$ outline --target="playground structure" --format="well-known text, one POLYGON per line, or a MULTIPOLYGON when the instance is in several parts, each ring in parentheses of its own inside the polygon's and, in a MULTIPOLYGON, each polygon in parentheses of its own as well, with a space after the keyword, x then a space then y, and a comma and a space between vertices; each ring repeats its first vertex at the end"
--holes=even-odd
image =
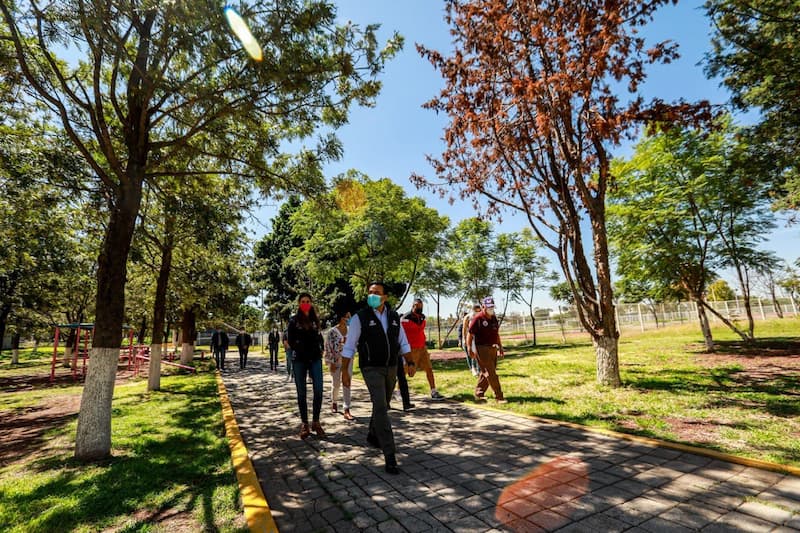
MULTIPOLYGON (((58 363, 58 351, 60 336, 63 330, 75 331, 75 338, 73 346, 66 346, 72 349, 71 358, 71 368, 73 381, 77 381, 79 375, 78 362, 79 358, 81 362, 80 375, 85 378, 88 359, 94 332, 94 323, 89 323, 58 324, 55 328, 53 354, 51 363, 50 382, 55 382, 55 370, 58 363)), ((126 361, 129 370, 132 366, 134 351, 133 338, 135 330, 126 326, 122 326, 127 334, 128 344, 127 348, 123 348, 120 353, 120 361, 126 361)))
MULTIPOLYGON (((58 350, 61 333, 67 330, 75 332, 74 342, 68 347, 72 349, 70 364, 73 381, 77 381, 81 377, 85 377, 94 331, 94 323, 73 323, 57 325, 54 332, 53 354, 51 363, 50 382, 55 382, 55 370, 58 363, 58 350)), ((125 365, 127 370, 133 370, 134 377, 138 377, 144 365, 150 362, 150 347, 146 345, 135 345, 133 341, 134 337, 134 330, 127 326, 123 326, 127 340, 127 345, 120 350, 119 363, 125 365)), ((197 372, 195 367, 172 362, 180 357, 176 347, 172 350, 167 349, 161 361, 162 365, 172 366, 195 373, 197 372)), ((204 358, 205 353, 201 351, 201 359, 204 358)))
MULTIPOLYGON (((145 364, 149 364, 150 358, 150 347, 146 345, 137 345, 135 349, 133 368, 133 373, 134 377, 138 377, 141 370, 145 364)), ((195 367, 172 362, 174 359, 179 358, 179 356, 174 349, 171 353, 168 349, 165 355, 161 360, 161 364, 164 365, 171 366, 187 370, 193 373, 198 372, 195 367)), ((204 352, 201 352, 201 359, 204 359, 204 352)))

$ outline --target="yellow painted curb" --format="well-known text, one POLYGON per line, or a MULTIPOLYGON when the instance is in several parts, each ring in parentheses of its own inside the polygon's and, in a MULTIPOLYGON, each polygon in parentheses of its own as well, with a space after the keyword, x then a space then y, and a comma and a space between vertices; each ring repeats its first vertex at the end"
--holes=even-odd
POLYGON ((675 450, 712 458, 745 466, 792 475, 800 477, 800 468, 761 460, 737 456, 705 448, 696 447, 690 445, 623 433, 607 429, 583 425, 577 423, 546 418, 488 406, 474 405, 458 402, 470 407, 504 413, 508 413, 544 423, 554 424, 595 433, 603 434, 626 440, 675 450))
POLYGON ((246 519, 250 531, 254 533, 277 533, 278 530, 259 482, 240 433, 224 384, 218 371, 216 376, 227 438, 231 452, 232 461, 237 477, 246 519))

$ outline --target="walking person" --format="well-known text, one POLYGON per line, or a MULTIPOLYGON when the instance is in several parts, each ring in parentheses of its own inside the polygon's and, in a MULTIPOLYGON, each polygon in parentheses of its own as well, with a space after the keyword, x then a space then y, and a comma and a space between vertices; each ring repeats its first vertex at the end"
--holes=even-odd
POLYGON ((250 334, 245 331, 247 330, 243 330, 238 333, 235 339, 235 343, 238 349, 239 353, 239 361, 240 369, 246 368, 249 348, 252 344, 252 338, 250 334))
POLYGON ((392 474, 400 474, 396 458, 396 449, 388 407, 397 377, 397 362, 399 357, 404 356, 411 350, 400 322, 400 317, 386 302, 386 285, 382 282, 373 282, 368 286, 367 307, 362 309, 352 318, 342 354, 344 358, 352 359, 357 351, 361 373, 369 391, 372 406, 372 410, 367 438, 368 443, 381 449, 384 455, 386 472, 392 474))
POLYGON ((270 370, 277 371, 278 369, 278 352, 280 340, 280 335, 277 328, 273 326, 273 328, 268 335, 268 343, 270 359, 270 370))
POLYGON ((282 332, 281 337, 283 346, 286 360, 287 376, 287 381, 294 380, 294 375, 293 368, 294 354, 292 349, 288 341, 288 327, 282 332))
POLYGON ((348 326, 351 316, 350 312, 345 311, 338 314, 338 322, 324 333, 324 355, 332 378, 331 399, 331 411, 338 414, 338 401, 340 385, 343 391, 343 415, 346 420, 353 420, 354 418, 350 412, 351 400, 351 380, 350 365, 351 359, 343 358, 342 352, 348 331, 348 326))
POLYGON ((293 368, 297 394, 297 399, 301 420, 301 427, 299 435, 302 439, 308 438, 312 430, 321 438, 325 438, 325 433, 320 423, 320 418, 323 395, 322 359, 323 343, 320 322, 309 293, 301 293, 298 298, 298 312, 289 320, 288 331, 288 342, 293 351, 294 357, 293 368), (312 422, 309 428, 307 398, 307 378, 310 374, 312 382, 312 422))
POLYGON ((423 301, 417 297, 412 304, 412 309, 402 317, 401 322, 411 349, 410 353, 406 358, 409 377, 413 377, 417 371, 424 371, 430 388, 431 399, 440 400, 445 399, 437 390, 429 352, 426 346, 426 318, 423 312, 423 301))
POLYGON ((475 349, 466 342, 469 335, 468 331, 471 321, 481 310, 481 304, 475 304, 470 313, 465 313, 459 333, 459 344, 465 352, 468 369, 472 374, 472 375, 476 377, 480 374, 478 363, 471 355, 474 350, 475 349))
POLYGON ((494 392, 496 403, 506 403, 496 370, 498 357, 504 357, 502 345, 499 334, 499 322, 495 314, 495 305, 492 297, 485 297, 482 303, 482 310, 474 316, 469 326, 467 342, 480 368, 479 378, 475 390, 475 398, 477 402, 485 402, 484 394, 490 386, 494 392))
POLYGON ((229 346, 229 338, 226 332, 217 327, 211 337, 211 348, 214 355, 216 368, 218 370, 224 370, 225 358, 226 353, 229 346))

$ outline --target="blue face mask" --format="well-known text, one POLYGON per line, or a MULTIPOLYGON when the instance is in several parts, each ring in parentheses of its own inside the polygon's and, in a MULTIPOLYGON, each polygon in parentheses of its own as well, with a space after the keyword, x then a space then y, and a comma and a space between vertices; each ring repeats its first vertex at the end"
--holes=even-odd
POLYGON ((369 294, 367 297, 367 302, 368 306, 374 309, 377 309, 382 304, 381 299, 382 299, 381 295, 373 294, 369 294))

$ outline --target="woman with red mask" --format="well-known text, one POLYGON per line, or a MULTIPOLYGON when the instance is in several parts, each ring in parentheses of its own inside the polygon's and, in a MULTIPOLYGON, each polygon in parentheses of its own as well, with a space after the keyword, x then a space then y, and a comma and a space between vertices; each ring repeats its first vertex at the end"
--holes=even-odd
POLYGON ((307 293, 301 293, 298 298, 299 308, 297 313, 290 319, 288 327, 288 342, 294 353, 293 369, 297 393, 297 400, 302 423, 299 436, 303 439, 307 438, 312 430, 321 438, 325 438, 325 433, 320 423, 320 417, 323 395, 323 383, 322 364, 323 342, 319 318, 314 308, 311 296, 307 293), (310 428, 308 421, 307 394, 307 375, 311 375, 313 391, 312 422, 310 428))

